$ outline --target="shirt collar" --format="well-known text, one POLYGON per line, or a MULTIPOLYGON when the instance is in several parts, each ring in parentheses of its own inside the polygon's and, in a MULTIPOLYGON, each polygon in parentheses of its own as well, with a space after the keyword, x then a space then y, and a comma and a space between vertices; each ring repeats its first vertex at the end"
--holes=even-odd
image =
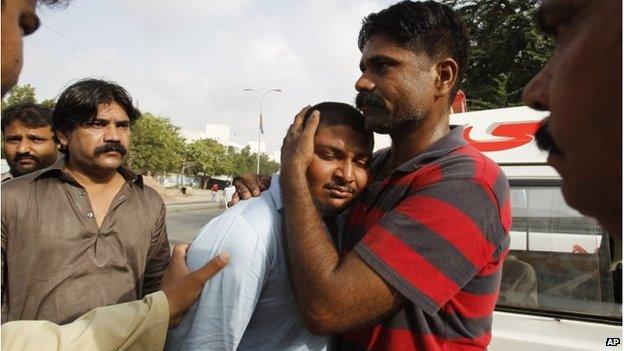
MULTIPOLYGON (((63 171, 66 163, 65 161, 65 157, 59 157, 57 161, 50 166, 39 171, 37 175, 33 177, 33 181, 34 181, 40 178, 56 177, 64 181, 67 181, 73 183, 77 183, 73 177, 67 173, 63 171)), ((136 184, 141 187, 143 187, 143 181, 142 176, 133 172, 127 168, 120 166, 117 170, 127 182, 132 182, 136 184)))
MULTIPOLYGON (((463 126, 451 125, 450 128, 450 132, 433 143, 422 152, 413 158, 399 166, 393 173, 397 171, 402 172, 412 172, 418 168, 435 160, 447 154, 456 149, 466 145, 467 143, 463 137, 463 126)), ((380 155, 374 163, 372 168, 375 170, 382 166, 390 158, 391 148, 389 147, 380 151, 380 155)))
POLYGON ((272 174, 270 186, 268 190, 274 201, 277 209, 279 212, 283 207, 283 205, 281 195, 281 191, 279 181, 280 177, 278 173, 272 174))

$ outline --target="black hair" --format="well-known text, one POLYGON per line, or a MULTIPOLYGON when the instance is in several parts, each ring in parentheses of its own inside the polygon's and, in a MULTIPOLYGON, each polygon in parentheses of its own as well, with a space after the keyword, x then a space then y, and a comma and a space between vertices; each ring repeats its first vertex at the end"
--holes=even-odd
POLYGON ((140 116, 140 111, 134 106, 131 98, 127 91, 122 87, 112 82, 96 79, 84 79, 73 84, 64 90, 58 99, 52 117, 54 130, 60 132, 65 132, 73 130, 78 125, 85 124, 92 120, 96 117, 98 105, 105 104, 114 102, 120 105, 129 117, 131 123, 134 123, 140 116))
POLYGON ((402 1, 377 13, 372 13, 364 18, 358 39, 358 46, 361 52, 370 38, 375 35, 382 35, 415 52, 424 52, 433 58, 437 58, 441 55, 448 55, 456 61, 459 67, 457 79, 455 85, 451 91, 450 100, 452 101, 458 91, 468 63, 468 34, 465 26, 459 17, 449 6, 432 1, 422 2, 402 1))
POLYGON ((1 128, 3 135, 6 128, 14 122, 19 121, 25 125, 32 128, 37 128, 47 126, 52 127, 52 109, 44 107, 40 105, 32 103, 23 103, 9 107, 2 111, 1 128))
POLYGON ((350 127, 358 133, 365 135, 369 138, 369 144, 372 148, 374 142, 373 133, 367 130, 364 125, 364 118, 362 112, 349 104, 336 102, 322 102, 311 107, 306 113, 304 117, 304 123, 306 123, 314 109, 320 112, 319 128, 325 126, 334 126, 341 125, 350 127))

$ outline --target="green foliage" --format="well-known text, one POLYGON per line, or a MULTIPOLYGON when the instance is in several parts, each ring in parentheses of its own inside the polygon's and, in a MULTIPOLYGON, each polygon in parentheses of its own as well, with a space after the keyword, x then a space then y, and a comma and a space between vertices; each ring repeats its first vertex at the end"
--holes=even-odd
POLYGON ((6 99, 2 99, 2 110, 15 105, 23 103, 36 103, 35 90, 33 86, 29 84, 24 85, 17 85, 12 88, 7 95, 6 99))
MULTIPOLYGON (((232 160, 232 172, 227 174, 233 177, 242 175, 247 173, 256 174, 257 170, 257 153, 250 153, 250 147, 247 146, 242 149, 240 153, 236 153, 232 147, 228 148, 228 153, 232 160)), ((269 160, 267 154, 260 154, 260 174, 266 175, 270 175, 278 171, 280 167, 279 163, 269 160)))
POLYGON ((54 109, 55 105, 55 101, 52 99, 48 99, 38 102, 36 98, 35 88, 29 84, 24 85, 17 85, 10 90, 6 97, 2 99, 2 103, 1 107, 3 111, 7 108, 16 105, 24 103, 37 103, 47 108, 54 109))
POLYGON ((52 99, 46 99, 39 103, 42 105, 42 106, 47 108, 54 109, 55 107, 56 102, 52 99))
POLYGON ((127 161, 131 168, 142 173, 153 172, 180 172, 183 163, 185 143, 179 132, 179 128, 171 123, 169 119, 157 116, 150 113, 144 113, 135 124, 132 128, 132 140, 127 161))
POLYGON ((445 3, 456 9, 468 27, 470 34, 470 61, 462 87, 467 97, 469 110, 491 109, 521 105, 521 97, 524 86, 545 66, 554 49, 554 42, 540 34, 534 20, 539 0, 446 0, 445 3))
POLYGON ((216 141, 212 139, 200 139, 191 143, 186 146, 186 164, 192 164, 191 168, 194 174, 201 172, 207 177, 218 175, 224 175, 231 174, 232 170, 232 161, 230 156, 227 151, 226 147, 220 144, 216 141))

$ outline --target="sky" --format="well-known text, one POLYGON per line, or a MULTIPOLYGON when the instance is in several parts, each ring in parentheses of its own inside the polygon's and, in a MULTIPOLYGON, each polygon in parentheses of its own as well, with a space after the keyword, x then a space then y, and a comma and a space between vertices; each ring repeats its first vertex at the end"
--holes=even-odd
POLYGON ((283 89, 281 93, 266 94, 263 104, 264 128, 268 154, 278 150, 284 135, 295 115, 303 106, 324 101, 337 101, 353 104, 355 95, 354 83, 359 76, 357 38, 362 19, 368 14, 382 9, 397 1, 375 0, 303 0, 299 1, 251 0, 206 1, 202 0, 169 1, 159 0, 73 0, 67 8, 39 7, 38 11, 42 24, 38 31, 25 39, 25 63, 19 84, 30 84, 35 87, 38 100, 57 97, 65 87, 82 78, 100 78, 114 81, 127 89, 141 110, 169 118, 176 125, 185 130, 203 131, 207 123, 231 125, 230 140, 242 144, 257 139, 259 99, 257 94, 242 91, 248 87, 263 92, 270 89, 283 89))

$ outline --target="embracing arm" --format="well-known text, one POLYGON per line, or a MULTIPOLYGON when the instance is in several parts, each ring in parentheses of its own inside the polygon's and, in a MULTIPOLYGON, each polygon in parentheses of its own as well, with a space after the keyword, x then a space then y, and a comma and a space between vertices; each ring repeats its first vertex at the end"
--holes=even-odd
POLYGON ((313 153, 313 139, 318 119, 317 111, 313 115, 304 130, 302 120, 307 108, 298 115, 285 140, 282 149, 282 167, 281 182, 284 205, 286 242, 289 270, 298 306, 306 325, 315 333, 330 334, 365 325, 381 318, 399 307, 404 299, 355 253, 350 253, 341 260, 327 233, 327 229, 317 212, 306 179, 306 172, 309 162, 304 157, 313 153))
POLYGON ((281 179, 290 179, 282 182, 283 193, 292 196, 284 196, 285 224, 288 261, 290 268, 290 273, 299 309, 307 326, 314 332, 320 334, 331 334, 362 326, 378 320, 396 309, 403 303, 404 299, 355 253, 350 253, 340 261, 336 248, 332 243, 322 220, 316 211, 305 178, 287 174, 282 174, 281 179))

